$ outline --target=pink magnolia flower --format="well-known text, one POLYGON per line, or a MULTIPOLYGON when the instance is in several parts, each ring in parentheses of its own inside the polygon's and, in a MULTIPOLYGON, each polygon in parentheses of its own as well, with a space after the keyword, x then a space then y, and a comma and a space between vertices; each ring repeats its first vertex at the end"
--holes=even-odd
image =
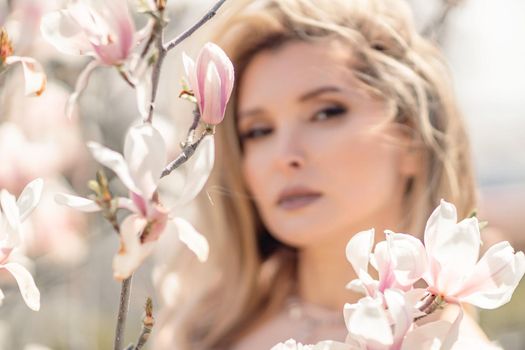
POLYGON ((134 23, 129 11, 127 0, 98 1, 78 0, 72 0, 65 10, 56 11, 45 15, 42 19, 41 30, 43 37, 60 51, 67 54, 92 56, 96 59, 90 62, 79 76, 75 87, 75 91, 71 96, 66 108, 66 114, 70 117, 76 101, 81 93, 86 87, 90 76, 94 69, 102 65, 109 66, 122 66, 131 55, 133 48, 148 35, 152 27, 152 20, 140 31, 136 32, 134 23))
POLYGON ((523 252, 515 253, 509 242, 505 241, 496 244, 489 248, 478 262, 479 248, 481 244, 479 225, 476 217, 468 218, 457 223, 457 215, 455 206, 442 200, 440 205, 435 209, 426 224, 424 239, 428 262, 428 270, 422 278, 427 282, 429 290, 450 302, 466 302, 485 309, 491 309, 496 308, 508 302, 525 272, 525 257, 523 252))
MULTIPOLYGON (((120 280, 129 277, 154 248, 153 244, 165 230, 169 221, 173 223, 178 233, 179 238, 202 261, 207 259, 209 249, 207 241, 201 234, 197 232, 189 222, 179 217, 170 218, 170 210, 164 207, 158 199, 157 190, 161 173, 166 163, 166 149, 163 139, 158 131, 150 123, 130 128, 126 136, 124 151, 124 156, 91 141, 88 145, 95 159, 115 172, 130 192, 129 198, 118 198, 118 206, 129 210, 133 213, 125 218, 120 228, 121 247, 113 262, 114 277, 120 280)), ((55 199, 60 203, 85 211, 97 211, 101 209, 97 203, 92 200, 71 195, 59 194, 55 199)), ((191 200, 203 186, 202 178, 207 178, 208 174, 202 172, 191 174, 195 179, 193 183, 195 187, 182 195, 186 198, 178 198, 181 203, 191 200), (196 190, 196 186, 202 186, 196 190)))
POLYGON ((420 327, 416 327, 413 320, 417 313, 415 306, 416 300, 408 293, 394 289, 386 289, 384 293, 385 303, 378 299, 367 296, 361 299, 355 304, 346 304, 344 308, 344 316, 346 325, 349 332, 346 343, 352 345, 351 350, 431 350, 438 349, 442 350, 449 349, 457 338, 457 330, 461 319, 462 311, 454 324, 444 321, 432 322, 420 327))
POLYGON ((373 298, 381 296, 387 289, 394 288, 405 291, 411 290, 414 283, 422 277, 426 267, 426 260, 424 247, 418 239, 410 235, 386 231, 387 240, 377 243, 372 255, 372 248, 374 244, 374 229, 356 233, 349 241, 346 248, 346 256, 356 273, 358 278, 348 283, 347 288, 363 293, 373 298), (368 272, 369 262, 379 274, 379 280, 375 280, 368 272))
MULTIPOLYGON (((34 282, 33 278, 26 268, 17 263, 8 261, 13 251, 20 243, 19 231, 21 223, 25 220, 36 206, 40 198, 44 181, 37 179, 27 185, 16 201, 15 197, 5 190, 0 191, 0 202, 1 206, 0 217, 0 269, 5 269, 11 273, 16 280, 23 298, 28 307, 37 312, 40 307, 40 293, 34 282)), ((0 290, 0 303, 3 298, 3 294, 0 290)))
POLYGON ((189 83, 198 103, 202 120, 207 123, 214 125, 218 124, 223 120, 226 106, 232 92, 234 81, 234 70, 232 62, 220 47, 212 43, 206 43, 199 53, 196 63, 188 56, 183 53, 183 61, 186 74, 189 79, 189 83))

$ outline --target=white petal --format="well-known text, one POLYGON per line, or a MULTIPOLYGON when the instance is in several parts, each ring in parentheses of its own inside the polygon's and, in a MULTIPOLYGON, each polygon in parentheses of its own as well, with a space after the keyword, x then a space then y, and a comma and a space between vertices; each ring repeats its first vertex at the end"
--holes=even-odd
POLYGON ((87 86, 90 77, 94 69, 95 69, 101 65, 99 61, 93 60, 88 63, 88 64, 82 71, 79 75, 76 82, 75 86, 75 90, 69 97, 65 109, 65 113, 68 119, 71 119, 78 99, 87 86))
POLYGON ((147 223, 145 219, 137 215, 129 215, 122 223, 120 227, 120 248, 118 253, 114 256, 113 263, 113 270, 114 278, 118 280, 123 280, 129 277, 139 267, 142 262, 152 251, 154 247, 152 242, 144 244, 141 244, 140 239, 140 235, 147 223))
POLYGON ((448 333, 452 323, 442 320, 432 322, 416 328, 407 334, 403 343, 401 350, 440 350, 444 339, 448 333))
POLYGON ((482 308, 489 309, 494 309, 510 301, 513 293, 525 272, 525 257, 523 252, 514 253, 512 246, 506 241, 495 244, 490 247, 476 266, 471 276, 463 285, 457 296, 463 302, 467 302, 482 308))
POLYGON ((0 205, 1 205, 4 217, 9 225, 11 230, 17 231, 20 225, 20 218, 19 209, 16 203, 16 198, 4 189, 0 191, 0 205))
POLYGON ((29 272, 21 265, 17 263, 9 263, 2 266, 9 271, 17 281, 21 294, 25 302, 30 309, 37 311, 40 309, 40 293, 34 282, 33 278, 29 272))
POLYGON ((450 230, 440 232, 441 235, 435 241, 433 252, 429 252, 431 258, 439 262, 441 269, 438 276, 438 289, 445 294, 457 289, 464 281, 467 276, 472 273, 479 256, 479 250, 481 242, 478 220, 474 218, 464 220, 458 224, 454 225, 450 230))
POLYGON ((10 56, 6 58, 6 64, 10 65, 19 62, 22 64, 24 74, 25 88, 25 96, 34 95, 38 96, 42 94, 46 87, 47 79, 45 74, 43 68, 39 62, 34 59, 30 57, 10 56))
POLYGON ((178 217, 173 220, 177 227, 179 238, 190 250, 194 252, 198 259, 202 262, 206 261, 208 257, 209 251, 209 246, 207 241, 205 237, 201 234, 186 220, 182 218, 178 217))
POLYGON ((41 27, 40 27, 43 38, 54 46, 58 50, 63 53, 74 55, 83 55, 88 54, 92 51, 92 47, 77 22, 73 21, 66 10, 62 10, 49 13, 43 16, 41 20, 41 27))
POLYGON ((426 227, 424 233, 424 244, 428 252, 432 254, 434 247, 435 242, 440 236, 443 232, 447 232, 456 224, 457 220, 457 216, 456 209, 454 205, 443 200, 441 200, 440 204, 433 212, 426 223, 426 227))
POLYGON ((359 300, 357 307, 349 318, 348 325, 349 334, 350 333, 355 336, 360 337, 368 341, 376 342, 382 345, 389 345, 393 343, 393 335, 387 315, 380 301, 367 297, 366 297, 359 300))
POLYGON ((0 290, 0 306, 2 305, 3 301, 3 300, 5 297, 5 296, 1 289, 0 290))
POLYGON ((425 248, 420 240, 413 236, 407 234, 395 233, 390 231, 387 234, 387 238, 388 250, 392 261, 394 273, 396 277, 397 282, 406 286, 411 285, 421 278, 427 269, 427 257, 425 248))
POLYGON ((181 182, 181 186, 175 194, 176 198, 174 204, 175 207, 179 207, 185 205, 195 198, 202 189, 208 179, 214 164, 215 147, 214 144, 214 137, 210 135, 204 138, 193 155, 189 160, 174 171, 180 174, 184 180, 181 182))
POLYGON ((88 142, 87 145, 91 152, 93 156, 98 162, 107 167, 113 170, 124 184, 129 190, 139 194, 142 194, 140 190, 135 183, 131 175, 127 164, 122 155, 103 146, 97 143, 93 142, 88 142))
POLYGON ((151 199, 153 194, 157 189, 160 176, 166 164, 167 159, 165 142, 160 133, 150 124, 146 123, 138 126, 131 127, 126 136, 124 151, 124 157, 133 181, 140 190, 140 194, 147 199, 151 199))
POLYGON ((23 222, 35 208, 40 200, 43 188, 43 181, 40 177, 27 184, 19 197, 17 201, 17 205, 19 209, 20 213, 20 221, 23 222))
POLYGON ((55 201, 59 204, 63 205, 85 212, 94 212, 102 210, 95 201, 82 197, 67 194, 63 193, 57 193, 55 196, 55 201))
POLYGON ((405 296, 400 291, 392 289, 385 290, 384 295, 388 309, 391 315, 394 322, 394 343, 398 343, 400 344, 404 336, 412 324, 413 320, 413 315, 414 305, 410 304, 405 296))
POLYGON ((372 250, 374 239, 374 228, 366 231, 362 231, 356 234, 351 238, 346 247, 346 258, 351 264, 355 272, 359 277, 363 272, 367 273, 371 250, 372 250))

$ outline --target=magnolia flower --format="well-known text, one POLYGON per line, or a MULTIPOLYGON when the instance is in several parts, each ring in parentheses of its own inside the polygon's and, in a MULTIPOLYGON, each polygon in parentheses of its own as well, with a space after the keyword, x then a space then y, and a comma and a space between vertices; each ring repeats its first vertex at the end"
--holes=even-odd
MULTIPOLYGON (((34 282, 33 278, 26 268, 17 263, 8 261, 14 249, 20 244, 19 229, 21 224, 29 215, 36 206, 42 193, 43 181, 37 178, 26 186, 16 201, 15 197, 5 190, 0 191, 0 202, 2 210, 0 212, 0 269, 5 269, 11 273, 16 280, 23 298, 27 306, 33 310, 38 311, 40 307, 40 293, 34 282)), ((3 298, 3 294, 0 290, 0 303, 3 298)))
POLYGON ((199 53, 196 63, 188 56, 183 53, 183 61, 186 74, 189 79, 189 83, 197 101, 201 115, 202 120, 206 123, 215 125, 220 123, 224 117, 226 106, 232 92, 234 81, 234 70, 232 62, 220 47, 212 43, 206 43, 199 53))
POLYGON ((353 350, 349 345, 343 343, 332 341, 323 341, 318 343, 314 345, 305 345, 298 343, 292 339, 290 339, 283 343, 280 343, 272 347, 271 350, 353 350))
POLYGON ((141 30, 136 32, 134 23, 129 11, 127 0, 98 1, 74 0, 69 3, 67 9, 49 13, 42 17, 41 30, 43 37, 60 51, 67 54, 92 56, 96 59, 90 62, 79 76, 75 87, 75 91, 71 96, 66 109, 66 114, 70 117, 75 103, 81 93, 87 85, 90 76, 93 70, 101 65, 110 66, 122 66, 130 56, 135 45, 148 35, 151 29, 151 21, 141 30))
MULTIPOLYGON (((157 188, 161 173, 166 163, 166 149, 163 139, 158 131, 150 123, 130 128, 126 136, 124 151, 124 156, 91 141, 88 145, 95 159, 115 172, 130 192, 129 198, 117 198, 118 207, 129 209, 133 213, 125 218, 120 227, 121 247, 113 262, 114 277, 120 280, 129 277, 154 248, 153 244, 166 229, 169 220, 175 225, 180 240, 204 262, 207 258, 209 249, 207 241, 201 234, 197 232, 189 222, 179 217, 171 218, 169 209, 165 208, 158 199, 157 188)), ((85 211, 98 211, 102 208, 93 200, 65 194, 58 194, 56 200, 60 203, 85 211)), ((208 173, 190 174, 198 181, 192 182, 197 186, 203 186, 202 178, 206 178, 208 173)), ((199 192, 192 188, 184 200, 192 200, 187 196, 194 196, 199 192)))
MULTIPOLYGON (((485 309, 491 309, 496 308, 508 302, 525 272, 525 257, 522 251, 515 253, 509 242, 505 241, 496 244, 489 248, 478 262, 479 248, 481 244, 479 225, 477 218, 467 218, 458 223, 455 205, 442 200, 440 205, 436 208, 428 220, 426 225, 424 237, 428 268, 422 278, 427 282, 429 291, 440 296, 448 302, 466 302, 485 309)), ((415 259, 414 263, 419 263, 420 259, 415 259)))
POLYGON ((352 345, 352 349, 359 350, 420 350, 449 349, 458 337, 457 331, 462 317, 462 312, 453 324, 445 321, 436 321, 416 328, 413 320, 417 313, 415 306, 416 300, 408 293, 394 289, 386 289, 384 293, 385 304, 380 299, 367 296, 361 299, 355 304, 344 304, 344 318, 349 334, 345 343, 352 345))
POLYGON ((346 247, 346 255, 347 259, 351 264, 358 277, 347 285, 347 288, 360 292, 374 298, 380 296, 386 289, 393 288, 405 291, 411 290, 413 283, 420 279, 425 271, 425 263, 414 264, 414 259, 425 262, 425 251, 423 246, 419 240, 413 236, 386 231, 387 240, 380 242, 375 246, 374 252, 372 255, 372 249, 374 242, 374 229, 370 229, 356 234, 351 238, 346 247), (379 280, 374 280, 368 272, 368 268, 369 262, 379 274, 379 280))
POLYGON ((23 68, 25 84, 25 95, 34 95, 38 96, 42 94, 46 86, 47 79, 41 64, 34 59, 35 58, 27 57, 13 56, 13 48, 6 31, 2 28, 0 28, 0 73, 5 66, 10 66, 17 63, 21 63, 23 68))

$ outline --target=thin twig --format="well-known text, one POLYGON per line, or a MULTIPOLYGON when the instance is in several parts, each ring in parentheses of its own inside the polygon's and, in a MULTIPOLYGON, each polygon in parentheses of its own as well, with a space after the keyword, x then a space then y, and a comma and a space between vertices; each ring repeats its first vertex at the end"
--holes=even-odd
POLYGON ((122 344, 129 304, 130 295, 132 279, 132 275, 126 279, 122 283, 118 315, 114 345, 114 350, 122 350, 122 344))
POLYGON ((137 343, 133 350, 141 350, 146 343, 152 331, 155 321, 153 317, 153 306, 151 298, 147 298, 145 309, 145 315, 143 319, 141 333, 138 338, 137 343))
POLYGON ((422 31, 423 36, 431 38, 437 37, 443 29, 451 11, 459 5, 463 0, 445 0, 443 4, 442 3, 442 8, 440 12, 433 21, 426 26, 422 31))
POLYGON ((161 174, 161 178, 162 178, 170 174, 174 170, 180 166, 188 160, 195 152, 195 151, 205 136, 210 135, 208 132, 204 132, 196 142, 184 146, 182 151, 177 158, 168 164, 161 174))
POLYGON ((192 35, 194 32, 208 21, 215 16, 219 8, 224 4, 226 0, 220 0, 196 23, 178 36, 169 42, 164 46, 165 50, 168 51, 174 48, 188 37, 192 35))
POLYGON ((145 122, 150 123, 152 122, 154 107, 158 86, 160 75, 161 68, 165 57, 167 53, 163 46, 164 26, 162 17, 155 25, 153 30, 156 37, 156 42, 157 52, 158 56, 153 67, 152 74, 152 83, 151 98, 149 106, 148 116, 145 122))

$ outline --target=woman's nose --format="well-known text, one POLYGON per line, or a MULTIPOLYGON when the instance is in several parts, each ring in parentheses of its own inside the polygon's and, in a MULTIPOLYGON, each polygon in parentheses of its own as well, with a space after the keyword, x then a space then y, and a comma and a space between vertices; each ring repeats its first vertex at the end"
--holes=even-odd
POLYGON ((303 144, 301 137, 298 133, 288 132, 283 132, 277 141, 276 153, 274 156, 279 169, 286 172, 300 169, 305 166, 306 158, 306 150, 303 144))

